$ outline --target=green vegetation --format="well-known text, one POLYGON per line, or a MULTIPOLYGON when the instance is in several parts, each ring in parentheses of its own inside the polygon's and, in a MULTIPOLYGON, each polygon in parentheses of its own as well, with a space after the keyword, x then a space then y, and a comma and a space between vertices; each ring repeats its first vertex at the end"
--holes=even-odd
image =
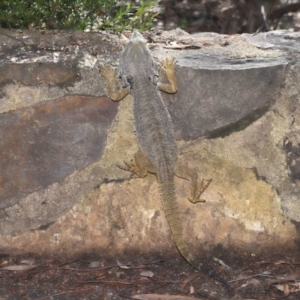
POLYGON ((134 29, 145 30, 150 29, 153 25, 157 12, 153 11, 157 0, 141 0, 138 6, 132 1, 98 0, 89 1, 91 0, 36 0, 32 1, 26 0, 0 0, 0 26, 4 28, 64 29, 72 29, 83 30, 95 28, 116 31, 130 30, 134 29))

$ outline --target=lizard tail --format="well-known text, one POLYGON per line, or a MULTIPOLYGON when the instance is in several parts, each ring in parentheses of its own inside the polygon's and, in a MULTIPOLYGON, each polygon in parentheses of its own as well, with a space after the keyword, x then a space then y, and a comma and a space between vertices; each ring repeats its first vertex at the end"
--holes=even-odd
POLYGON ((171 229, 174 242, 180 253, 188 262, 191 265, 196 269, 216 279, 222 283, 226 288, 229 294, 232 294, 232 290, 228 282, 223 277, 219 275, 213 270, 202 264, 198 264, 194 258, 189 250, 187 245, 184 240, 183 236, 183 232, 182 225, 180 219, 178 204, 176 198, 174 181, 168 181, 166 182, 161 182, 159 185, 160 194, 163 207, 167 220, 171 229))

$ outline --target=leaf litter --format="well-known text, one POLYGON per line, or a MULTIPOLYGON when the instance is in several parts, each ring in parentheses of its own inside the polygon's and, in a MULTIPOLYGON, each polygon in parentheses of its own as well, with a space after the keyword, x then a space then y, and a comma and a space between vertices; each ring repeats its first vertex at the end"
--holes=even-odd
POLYGON ((290 300, 300 299, 300 254, 296 253, 256 256, 247 255, 237 258, 232 258, 222 254, 220 258, 212 258, 209 264, 214 270, 227 279, 234 290, 234 296, 228 296, 222 284, 211 278, 194 270, 182 259, 158 260, 142 258, 124 261, 116 258, 108 260, 98 256, 83 256, 74 260, 68 260, 61 257, 44 257, 33 254, 0 254, 0 300, 13 300, 25 299, 40 300, 45 299, 58 300, 97 299, 110 300, 129 299, 152 300, 185 300, 198 299, 221 300, 248 300, 252 299, 267 300, 283 299, 290 300))

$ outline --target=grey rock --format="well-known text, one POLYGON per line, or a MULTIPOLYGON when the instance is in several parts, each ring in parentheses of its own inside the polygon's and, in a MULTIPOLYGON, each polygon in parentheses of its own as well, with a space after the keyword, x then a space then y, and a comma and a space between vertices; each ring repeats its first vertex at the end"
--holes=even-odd
POLYGON ((170 113, 175 124, 175 130, 180 133, 178 137, 185 140, 194 139, 205 136, 209 138, 214 137, 228 135, 234 131, 240 131, 260 117, 268 110, 275 101, 279 91, 282 87, 285 78, 286 68, 289 62, 288 58, 282 57, 270 59, 260 58, 240 59, 228 58, 205 55, 195 55, 191 56, 184 56, 178 59, 179 74, 178 78, 179 86, 183 86, 173 98, 170 96, 163 96, 173 103, 168 106, 170 113))

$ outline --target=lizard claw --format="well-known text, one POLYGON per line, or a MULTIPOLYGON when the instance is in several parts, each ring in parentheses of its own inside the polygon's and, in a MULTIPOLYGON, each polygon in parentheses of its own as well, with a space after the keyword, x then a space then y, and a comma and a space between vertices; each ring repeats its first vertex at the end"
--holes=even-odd
POLYGON ((191 195, 189 195, 188 200, 193 203, 204 202, 206 202, 206 200, 200 198, 201 195, 206 189, 210 184, 212 180, 213 179, 208 179, 210 180, 201 180, 198 184, 195 193, 191 195))
POLYGON ((161 69, 162 70, 166 72, 170 72, 174 73, 174 70, 176 66, 176 62, 177 63, 174 57, 169 58, 171 59, 167 58, 165 59, 162 64, 161 69))
POLYGON ((169 59, 168 58, 164 59, 160 68, 160 70, 164 72, 169 83, 167 84, 159 82, 157 85, 159 90, 161 90, 167 93, 176 93, 178 88, 177 82, 175 74, 176 61, 174 57, 173 57, 169 59))
POLYGON ((130 165, 130 163, 124 161, 124 165, 118 164, 116 164, 117 167, 125 171, 127 171, 131 172, 130 178, 135 179, 139 177, 133 172, 133 171, 130 165))
POLYGON ((147 171, 141 168, 140 167, 135 161, 128 162, 124 161, 124 165, 117 165, 117 167, 126 171, 130 171, 132 173, 131 178, 135 179, 138 178, 145 177, 147 173, 147 171))

